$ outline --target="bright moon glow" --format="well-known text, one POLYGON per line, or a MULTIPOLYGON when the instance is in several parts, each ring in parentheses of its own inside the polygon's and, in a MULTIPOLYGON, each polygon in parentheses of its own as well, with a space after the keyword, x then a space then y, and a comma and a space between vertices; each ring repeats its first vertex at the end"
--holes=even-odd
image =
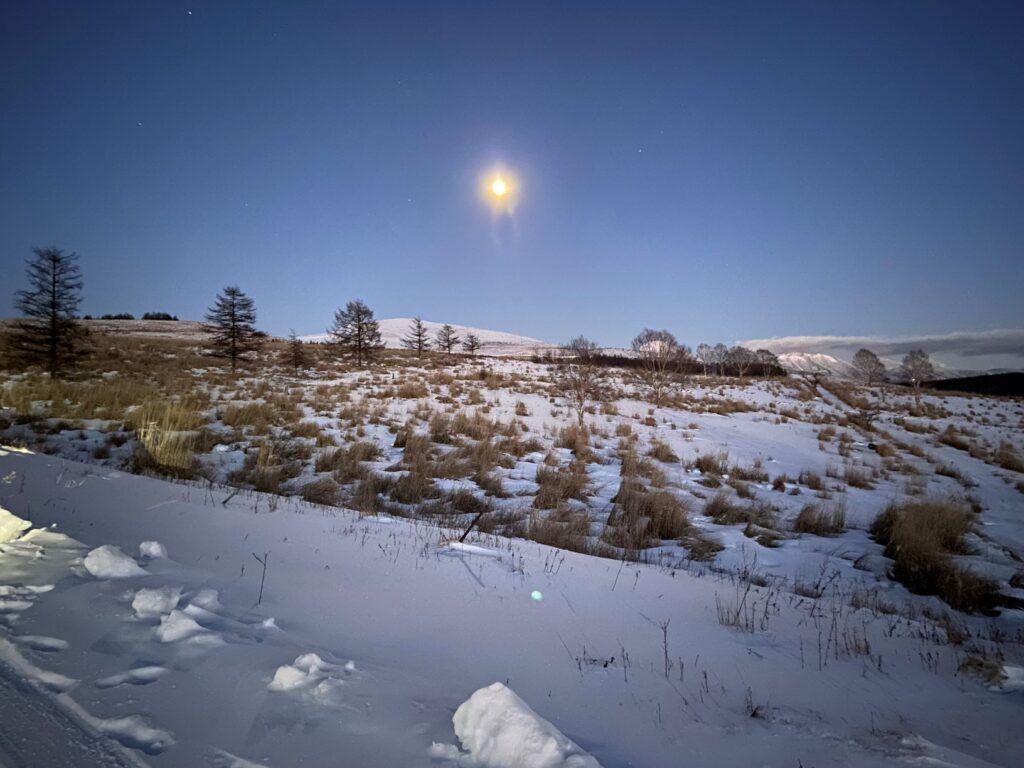
POLYGON ((522 182, 518 175, 510 168, 503 164, 495 164, 485 171, 478 177, 478 189, 481 201, 489 207, 496 214, 513 215, 522 196, 522 182))

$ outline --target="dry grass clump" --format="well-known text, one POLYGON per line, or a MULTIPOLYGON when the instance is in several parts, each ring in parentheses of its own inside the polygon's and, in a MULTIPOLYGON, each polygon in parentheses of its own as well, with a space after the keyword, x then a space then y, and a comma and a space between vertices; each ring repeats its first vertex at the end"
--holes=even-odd
POLYGON ((380 449, 375 443, 368 441, 356 441, 345 447, 333 449, 326 449, 317 454, 314 466, 315 472, 333 472, 336 482, 347 483, 362 478, 367 471, 362 462, 376 461, 380 456, 380 449))
POLYGON ((667 443, 657 438, 652 438, 647 455, 648 456, 664 463, 679 463, 679 458, 667 443))
POLYGON ((774 512, 769 504, 762 502, 755 502, 748 505, 742 505, 735 503, 727 493, 720 492, 706 502, 703 511, 704 515, 712 518, 716 523, 726 525, 742 523, 768 529, 774 528, 775 524, 774 512))
POLYGON ((154 471, 182 478, 194 477, 197 465, 195 453, 200 439, 199 427, 203 422, 193 400, 174 401, 147 401, 129 415, 130 421, 125 425, 136 430, 137 443, 132 458, 133 472, 154 471))
POLYGON ((844 466, 843 478, 847 485, 851 487, 863 489, 873 489, 869 474, 864 468, 847 463, 844 466))
POLYGON ((310 438, 319 440, 322 435, 321 429, 318 423, 306 420, 297 423, 290 426, 289 431, 293 437, 310 438))
POLYGON ((394 481, 389 490, 390 497, 394 501, 401 504, 418 504, 427 499, 438 497, 439 492, 430 476, 420 471, 411 471, 401 475, 394 481))
POLYGON ((756 459, 750 467, 744 467, 740 465, 733 465, 728 472, 730 479, 743 481, 756 482, 767 482, 769 478, 768 473, 764 470, 760 459, 756 459))
POLYGON ((586 427, 581 427, 576 424, 570 424, 560 430, 556 443, 556 447, 570 449, 577 459, 585 461, 591 461, 593 457, 590 448, 590 434, 586 427))
POLYGON ((966 452, 971 450, 971 442, 954 425, 950 424, 946 428, 936 439, 940 443, 966 452))
POLYGON ((845 532, 846 516, 846 510, 844 505, 837 505, 827 510, 821 508, 818 504, 810 503, 802 508, 795 519, 793 525, 793 530, 798 533, 806 533, 821 536, 826 536, 839 534, 845 532))
POLYGON ((824 490, 824 482, 821 476, 814 472, 807 470, 802 470, 797 481, 811 490, 818 491, 824 490))
POLYGON ((627 550, 641 549, 657 545, 660 541, 680 539, 690 528, 684 501, 669 491, 648 489, 638 481, 628 479, 623 481, 613 501, 615 506, 609 518, 603 537, 606 542, 627 550))
POLYGON ((302 499, 309 503, 326 506, 337 506, 340 494, 340 487, 331 477, 322 477, 305 484, 300 488, 299 493, 302 499))
POLYGON ((688 467, 699 470, 702 474, 719 476, 728 473, 728 452, 719 452, 715 453, 699 454, 688 467))
POLYGON ((425 383, 421 381, 404 381, 395 389, 395 396, 400 399, 421 399, 429 396, 429 391, 425 383))
POLYGON ((394 483, 394 479, 370 472, 356 484, 354 491, 350 499, 351 506, 356 510, 364 514, 376 514, 384 509, 384 501, 381 495, 388 492, 394 483))
POLYGON ((539 488, 533 502, 533 507, 539 509, 554 509, 562 503, 571 499, 586 501, 588 483, 584 465, 579 462, 574 462, 567 467, 558 466, 552 467, 542 465, 538 467, 536 478, 539 488))
POLYGON ((993 613, 999 602, 998 588, 995 582, 955 563, 949 555, 965 553, 966 549, 965 536, 971 529, 971 509, 960 499, 927 499, 891 504, 871 523, 871 533, 885 548, 885 555, 894 560, 892 575, 914 593, 938 595, 954 608, 967 612, 993 613))
POLYGON ((537 514, 532 515, 525 533, 526 537, 541 544, 561 549, 588 554, 591 550, 589 537, 590 531, 590 521, 587 512, 579 510, 541 517, 537 514))
POLYGON ((1024 473, 1024 460, 1017 454, 1012 445, 1008 442, 1002 442, 994 455, 994 462, 1004 469, 1010 470, 1020 473, 1024 473))
POLYGON ((962 660, 958 667, 958 674, 965 674, 976 678, 989 685, 1001 685, 1007 678, 1003 663, 1001 658, 981 653, 971 653, 962 660))

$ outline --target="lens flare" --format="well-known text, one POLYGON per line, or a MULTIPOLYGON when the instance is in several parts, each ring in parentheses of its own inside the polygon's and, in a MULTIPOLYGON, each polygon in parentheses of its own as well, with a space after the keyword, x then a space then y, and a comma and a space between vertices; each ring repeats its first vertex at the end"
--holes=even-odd
POLYGON ((535 601, 539 601, 543 600, 543 594, 538 590, 534 590, 531 594, 531 598, 535 601))

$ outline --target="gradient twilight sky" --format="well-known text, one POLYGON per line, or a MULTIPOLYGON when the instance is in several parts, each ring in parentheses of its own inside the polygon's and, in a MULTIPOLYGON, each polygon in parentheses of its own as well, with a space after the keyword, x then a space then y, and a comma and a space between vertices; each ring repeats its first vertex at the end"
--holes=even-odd
POLYGON ((624 344, 644 326, 667 327, 688 343, 796 334, 903 335, 1024 326, 1024 2, 493 3, 189 2, 0 2, 0 316, 10 315, 31 247, 52 245, 79 252, 86 283, 83 313, 160 310, 198 319, 222 286, 235 282, 256 299, 261 327, 273 333, 320 333, 339 304, 360 296, 382 317, 414 315, 562 341, 582 332, 606 345, 624 344), (477 196, 478 176, 499 161, 522 178, 522 199, 514 215, 495 217, 477 196))

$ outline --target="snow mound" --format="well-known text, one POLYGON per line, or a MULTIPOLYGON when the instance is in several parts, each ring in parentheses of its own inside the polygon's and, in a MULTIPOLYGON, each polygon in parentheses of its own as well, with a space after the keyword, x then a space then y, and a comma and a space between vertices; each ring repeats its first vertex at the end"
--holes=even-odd
POLYGON ((83 565, 90 574, 97 578, 128 578, 146 575, 145 571, 130 557, 122 552, 118 547, 110 545, 103 545, 89 552, 83 560, 83 565))
POLYGON ((161 616, 171 613, 178 605, 182 591, 178 588, 166 587, 156 589, 144 588, 137 591, 132 599, 132 609, 139 618, 161 616))
POLYGON ((20 537, 27 529, 31 528, 31 523, 16 516, 1 506, 0 507, 0 543, 14 540, 20 537))
POLYGON ((167 559, 168 555, 166 549, 163 544, 157 541, 142 541, 139 546, 140 556, 144 558, 157 559, 167 559))
POLYGON ((124 685, 146 685, 154 682, 167 672, 166 668, 158 666, 143 666, 104 678, 100 679, 95 682, 96 687, 103 689, 124 685))
POLYGON ((297 657, 293 663, 278 667, 267 689, 271 691, 295 693, 307 701, 317 705, 333 706, 340 703, 339 694, 345 682, 338 678, 339 671, 345 675, 351 675, 355 670, 354 662, 350 661, 340 668, 336 665, 326 662, 315 653, 306 653, 297 657))
MULTIPOLYGON (((602 768, 598 762, 565 736, 553 725, 539 716, 509 688, 497 682, 487 687, 479 689, 457 709, 453 717, 455 732, 473 764, 486 768, 602 768)), ((451 748, 436 743, 430 751, 437 756, 451 756, 451 748)))
POLYGON ((157 640, 164 643, 171 643, 189 639, 202 635, 211 634, 192 618, 182 611, 175 609, 162 618, 160 625, 156 628, 155 633, 157 640))

